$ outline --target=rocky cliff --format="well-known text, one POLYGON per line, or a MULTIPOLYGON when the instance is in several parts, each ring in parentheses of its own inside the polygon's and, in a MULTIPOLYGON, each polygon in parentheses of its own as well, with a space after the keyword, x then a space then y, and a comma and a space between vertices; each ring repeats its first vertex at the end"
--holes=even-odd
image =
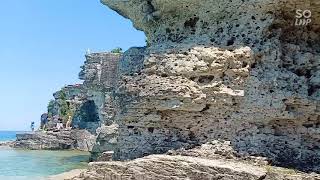
MULTIPOLYGON (((320 112, 320 43, 320 13, 319 2, 314 0, 302 1, 286 1, 276 0, 258 1, 254 0, 244 1, 203 1, 185 0, 177 1, 155 0, 129 0, 125 1, 111 0, 102 0, 102 2, 123 16, 132 20, 136 28, 145 32, 150 45, 145 48, 132 48, 125 53, 119 64, 118 81, 115 97, 117 106, 114 121, 119 126, 117 144, 113 146, 115 153, 113 158, 119 160, 132 159, 155 153, 163 153, 171 149, 190 148, 217 139, 230 140, 232 148, 243 156, 265 156, 271 164, 303 170, 319 172, 320 139, 319 134, 320 112), (302 20, 295 16, 298 9, 311 11, 311 23, 302 25, 295 22, 302 20)), ((156 176, 147 174, 156 170, 145 171, 134 169, 133 166, 148 167, 155 166, 161 170, 160 164, 166 163, 176 167, 196 161, 198 159, 186 160, 186 158, 152 157, 127 163, 107 163, 96 168, 100 172, 126 174, 130 177, 136 177, 134 172, 139 171, 144 178, 156 178, 156 176), (127 167, 117 173, 115 166, 127 167), (180 162, 175 165, 170 162, 180 162)), ((195 168, 184 172, 197 172, 195 168)), ((175 170, 162 167, 170 172, 175 170)), ((262 179, 260 176, 251 179, 262 179)), ((161 175, 166 173, 156 171, 161 175)), ((186 176, 196 180, 196 177, 186 176)))
MULTIPOLYGON (((92 152, 92 159, 98 158, 100 154, 110 149, 109 145, 103 146, 106 136, 114 133, 109 129, 115 126, 114 132, 117 132, 117 125, 112 125, 114 114, 114 110, 112 106, 113 93, 116 86, 116 79, 118 62, 121 56, 119 53, 94 53, 86 55, 86 60, 79 75, 79 79, 84 80, 83 84, 68 85, 53 94, 54 99, 49 102, 48 107, 48 111, 41 116, 42 130, 33 133, 17 134, 17 140, 13 143, 13 147, 17 148, 34 149, 47 149, 51 150, 74 149, 92 152), (58 122, 62 122, 64 126, 62 130, 57 130, 56 127, 58 122), (69 124, 70 127, 65 127, 69 124), (96 145, 96 140, 98 144, 96 145)), ((117 143, 114 138, 114 143, 117 143)))
POLYGON ((115 121, 119 126, 118 144, 115 148, 114 159, 122 160, 137 158, 150 154, 161 153, 182 147, 189 148, 216 139, 229 139, 236 150, 245 154, 256 155, 268 157, 273 164, 309 171, 319 171, 320 139, 319 135, 320 111, 320 28, 319 2, 315 0, 302 1, 298 0, 291 1, 273 0, 260 1, 254 0, 210 1, 181 0, 177 1, 161 0, 102 0, 102 2, 123 16, 132 20, 136 28, 145 32, 150 45, 145 48, 134 48, 127 51, 120 62, 118 87, 115 93, 118 105, 115 121), (297 9, 311 10, 311 23, 307 25, 295 25, 297 9))
POLYGON ((96 135, 97 139, 96 143, 91 152, 92 155, 91 160, 97 160, 105 151, 112 151, 117 143, 118 125, 114 123, 114 119, 116 111, 115 97, 114 93, 117 86, 117 73, 118 69, 119 61, 122 56, 122 53, 94 53, 86 55, 86 60, 79 75, 80 79, 84 80, 83 84, 87 92, 86 94, 88 99, 95 105, 98 116, 97 115, 96 121, 100 124, 95 130, 96 135))
POLYGON ((123 16, 131 20, 136 28, 145 32, 149 46, 140 48, 131 48, 122 55, 118 54, 95 53, 88 55, 80 77, 85 80, 84 84, 88 98, 97 108, 97 121, 102 126, 96 129, 98 137, 91 154, 95 160, 113 150, 113 160, 137 159, 125 162, 106 162, 92 163, 88 171, 76 179, 239 179, 315 179, 317 175, 282 173, 278 170, 268 169, 267 164, 293 168, 307 172, 320 172, 320 3, 316 0, 232 0, 228 1, 218 0, 100 0, 106 5, 123 16), (229 146, 218 145, 199 145, 218 141, 227 140, 229 146), (300 9, 312 13, 298 18, 296 11, 300 9), (309 24, 296 23, 310 18, 309 24), (165 153, 169 151, 169 155, 147 155, 165 153))

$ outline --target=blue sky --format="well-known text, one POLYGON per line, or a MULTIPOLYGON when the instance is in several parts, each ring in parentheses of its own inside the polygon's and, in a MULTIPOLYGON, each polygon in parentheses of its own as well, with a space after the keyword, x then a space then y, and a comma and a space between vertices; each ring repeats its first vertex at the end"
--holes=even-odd
POLYGON ((0 8, 0 122, 0 130, 28 130, 31 121, 39 122, 40 114, 45 112, 48 101, 52 98, 52 93, 60 89, 62 86, 79 82, 78 75, 80 68, 84 61, 84 54, 88 48, 93 52, 108 51, 116 47, 121 47, 124 49, 134 46, 145 46, 145 37, 144 33, 134 29, 131 22, 117 14, 96 0, 2 0, 0 8))

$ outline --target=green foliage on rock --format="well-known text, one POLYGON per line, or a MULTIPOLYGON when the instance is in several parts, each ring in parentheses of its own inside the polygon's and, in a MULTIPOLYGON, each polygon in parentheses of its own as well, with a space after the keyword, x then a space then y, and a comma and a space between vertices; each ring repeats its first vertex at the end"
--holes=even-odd
POLYGON ((74 104, 68 100, 67 95, 64 91, 60 91, 58 95, 56 100, 50 100, 47 107, 48 112, 48 116, 51 117, 58 115, 63 121, 65 124, 68 120, 70 115, 73 118, 76 108, 74 104))
POLYGON ((116 48, 112 50, 111 49, 111 53, 120 53, 118 54, 122 53, 123 53, 123 52, 122 48, 118 47, 116 48))
POLYGON ((50 100, 47 107, 48 115, 50 117, 54 116, 53 115, 55 101, 54 100, 50 100))
POLYGON ((67 116, 69 109, 69 105, 66 100, 61 99, 60 101, 59 99, 59 116, 62 117, 67 116))
POLYGON ((64 91, 60 91, 59 94, 59 99, 64 100, 66 100, 66 93, 64 91))
POLYGON ((145 40, 145 42, 147 47, 150 47, 151 45, 151 44, 148 39, 147 37, 145 40))

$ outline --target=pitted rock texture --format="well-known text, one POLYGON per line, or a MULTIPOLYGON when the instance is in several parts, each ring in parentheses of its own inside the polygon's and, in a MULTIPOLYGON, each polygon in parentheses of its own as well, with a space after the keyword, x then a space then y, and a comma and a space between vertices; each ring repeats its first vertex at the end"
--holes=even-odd
POLYGON ((114 159, 131 159, 155 153, 163 153, 171 149, 188 148, 213 140, 220 139, 230 140, 238 152, 245 154, 266 156, 275 164, 307 171, 320 171, 320 139, 319 135, 320 109, 319 87, 320 37, 320 3, 315 0, 295 0, 291 1, 277 0, 219 1, 207 0, 200 1, 190 0, 171 1, 167 0, 102 0, 103 3, 133 21, 135 27, 145 32, 149 42, 149 47, 137 49, 133 48, 126 52, 120 62, 118 88, 115 93, 117 110, 114 119, 119 125, 118 145, 115 150, 114 159), (295 9, 309 9, 312 13, 312 23, 306 26, 295 26, 295 9))
POLYGON ((167 44, 168 42, 185 43, 215 43, 220 45, 247 44, 252 44, 259 45, 259 41, 264 40, 257 37, 262 36, 270 25, 274 20, 283 19, 288 20, 283 22, 293 25, 295 22, 295 9, 311 10, 312 14, 312 25, 319 27, 319 2, 316 0, 294 0, 290 1, 284 0, 264 0, 266 1, 252 0, 245 1, 239 0, 232 0, 230 3, 223 0, 207 0, 199 2, 198 0, 180 0, 176 1, 166 0, 101 0, 103 4, 118 12, 121 15, 132 20, 136 28, 145 32, 151 44, 155 45, 161 43, 167 44))
POLYGON ((266 170, 246 164, 230 162, 226 162, 218 160, 212 160, 183 156, 175 156, 153 155, 154 156, 149 156, 142 159, 138 159, 127 162, 100 162, 92 163, 89 169, 93 170, 82 174, 78 179, 159 179, 164 180, 175 179, 179 180, 186 179, 204 179, 202 180, 211 179, 221 179, 232 180, 236 179, 251 180, 256 180, 261 179, 266 176, 266 170))
POLYGON ((238 156, 236 151, 232 147, 228 141, 213 141, 189 150, 180 149, 176 151, 171 151, 166 155, 153 155, 129 161, 122 162, 118 161, 104 162, 98 162, 90 163, 88 169, 79 176, 73 178, 73 180, 80 180, 117 179, 121 180, 134 179, 141 179, 152 180, 157 179, 166 180, 173 179, 182 180, 186 179, 195 180, 219 179, 232 180, 313 180, 320 178, 317 174, 308 174, 295 171, 291 169, 280 168, 267 165, 263 158, 259 157, 250 157, 238 156))
MULTIPOLYGON (((232 113, 237 110, 244 96, 244 84, 249 75, 250 65, 254 62, 250 48, 246 47, 232 50, 225 50, 217 48, 195 47, 177 53, 175 49, 167 53, 152 53, 144 57, 144 68, 135 75, 129 76, 122 76, 122 83, 119 87, 117 93, 121 109, 116 119, 120 126, 119 149, 114 153, 121 159, 143 156, 148 151, 162 153, 174 148, 179 148, 194 144, 204 143, 211 139, 226 137, 231 137, 233 128, 217 131, 214 130, 230 126, 227 121, 232 113), (126 147, 130 148, 128 153, 126 147)), ((121 59, 127 61, 131 59, 121 59)))
POLYGON ((207 159, 218 159, 226 161, 235 160, 239 162, 248 163, 261 166, 269 164, 268 159, 263 157, 259 157, 251 156, 247 153, 248 154, 242 154, 236 151, 232 146, 230 141, 217 140, 213 140, 215 141, 208 142, 197 147, 190 149, 186 149, 182 148, 177 150, 171 150, 167 152, 167 155, 177 155, 186 156, 197 157, 207 159))

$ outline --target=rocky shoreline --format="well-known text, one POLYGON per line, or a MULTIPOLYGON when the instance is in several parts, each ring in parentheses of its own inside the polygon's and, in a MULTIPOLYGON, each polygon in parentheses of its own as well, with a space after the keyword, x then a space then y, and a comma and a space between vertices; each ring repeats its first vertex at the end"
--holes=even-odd
POLYGON ((14 148, 34 150, 72 150, 91 151, 95 143, 96 139, 94 135, 85 130, 61 130, 59 131, 39 131, 28 133, 21 134, 17 134, 17 138, 16 141, 10 142, 10 146, 14 148))
POLYGON ((265 158, 247 155, 236 152, 228 141, 213 141, 189 150, 182 149, 169 151, 167 154, 155 155, 148 156, 129 161, 121 161, 95 162, 89 163, 89 168, 81 173, 81 174, 70 179, 74 180, 93 179, 155 179, 168 180, 174 177, 177 179, 193 179, 198 180, 215 179, 236 180, 234 179, 253 180, 315 180, 320 178, 320 174, 312 173, 308 174, 297 170, 277 167, 270 164, 267 158, 265 158))
POLYGON ((70 178, 74 180, 97 179, 170 179, 281 180, 319 180, 320 166, 320 48, 320 4, 313 0, 295 0, 291 1, 271 0, 224 1, 196 0, 167 1, 161 0, 101 0, 102 3, 133 22, 134 27, 145 32, 148 40, 148 46, 139 48, 133 47, 123 53, 94 53, 86 55, 86 60, 79 75, 80 79, 84 80, 83 84, 71 85, 54 94, 54 99, 49 103, 48 111, 44 116, 45 127, 52 128, 61 123, 65 126, 76 130, 56 132, 40 133, 18 137, 16 146, 39 149, 79 148, 89 150, 93 161, 89 164, 89 168, 76 177, 70 178), (293 26, 296 8, 306 8, 312 10, 312 23, 306 27, 293 26), (77 130, 85 131, 93 136, 79 135, 77 130))
POLYGON ((0 148, 12 148, 13 147, 15 142, 13 141, 3 141, 1 142, 0 143, 0 148))

